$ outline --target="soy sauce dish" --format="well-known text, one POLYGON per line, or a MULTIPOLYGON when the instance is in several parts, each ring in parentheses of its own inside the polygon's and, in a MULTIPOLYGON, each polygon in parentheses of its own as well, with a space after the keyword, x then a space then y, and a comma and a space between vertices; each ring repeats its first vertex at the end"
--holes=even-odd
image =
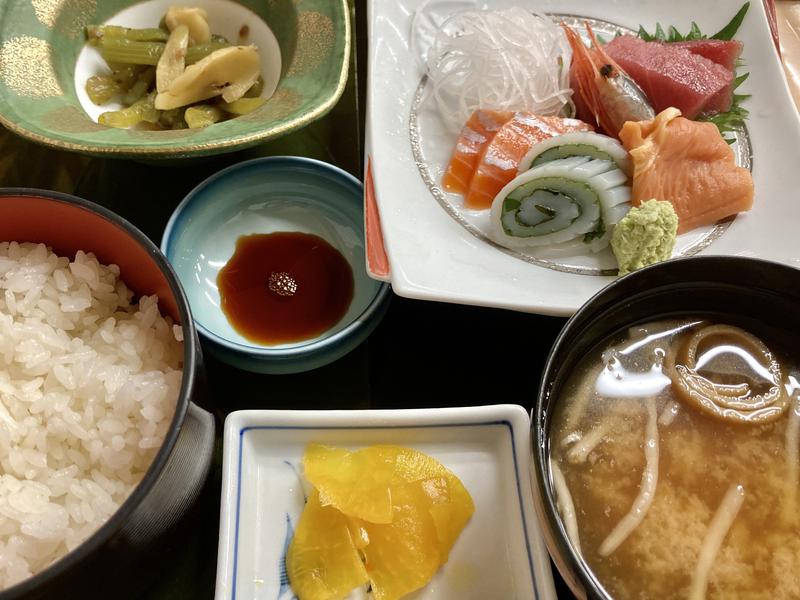
POLYGON ((208 350, 222 360, 240 368, 263 373, 289 373, 310 370, 336 360, 356 347, 368 336, 383 316, 389 299, 389 285, 372 280, 366 274, 361 184, 354 177, 335 167, 319 161, 296 157, 269 157, 240 163, 221 171, 200 184, 179 204, 166 227, 161 246, 186 290, 198 330, 208 350))
POLYGON ((737 257, 699 257, 657 264, 614 282, 584 305, 565 326, 549 355, 532 418, 534 494, 549 550, 564 578, 579 597, 612 598, 798 597, 796 574, 800 561, 800 451, 800 368, 796 350, 800 328, 800 271, 784 265, 737 257))

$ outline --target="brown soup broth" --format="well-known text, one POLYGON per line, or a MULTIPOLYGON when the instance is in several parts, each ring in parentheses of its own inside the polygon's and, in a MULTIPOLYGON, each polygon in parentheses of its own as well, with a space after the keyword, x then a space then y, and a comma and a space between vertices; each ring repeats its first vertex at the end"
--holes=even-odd
POLYGON ((319 236, 300 232, 277 232, 243 236, 238 239, 234 254, 218 274, 217 282, 223 311, 231 324, 243 337, 260 344, 269 345, 299 342, 317 337, 337 324, 346 314, 354 297, 354 278, 351 266, 341 252, 319 236))
MULTIPOLYGON (((698 561, 713 518, 730 489, 741 485, 743 498, 707 572, 707 598, 800 598, 800 517, 798 509, 798 390, 784 387, 787 382, 800 380, 800 373, 781 332, 746 321, 735 324, 763 341, 779 362, 788 408, 771 422, 756 424, 726 422, 701 411, 676 394, 663 366, 665 356, 700 328, 716 323, 732 323, 729 318, 707 317, 662 320, 634 326, 607 339, 580 360, 560 391, 550 426, 550 455, 563 475, 572 500, 582 556, 609 593, 616 598, 689 598, 697 582, 698 561), (632 508, 642 485, 646 462, 645 448, 650 414, 657 414, 657 484, 643 519, 612 552, 600 552, 605 540, 632 508), (704 323, 676 333, 668 332, 700 321, 704 323)), ((708 343, 700 343, 701 372, 723 385, 752 380, 753 395, 767 388, 759 377, 760 365, 737 378, 729 373, 732 365, 747 371, 748 360, 722 335, 718 354, 708 353, 708 343)), ((563 501, 559 497, 559 509, 564 516, 563 501)))

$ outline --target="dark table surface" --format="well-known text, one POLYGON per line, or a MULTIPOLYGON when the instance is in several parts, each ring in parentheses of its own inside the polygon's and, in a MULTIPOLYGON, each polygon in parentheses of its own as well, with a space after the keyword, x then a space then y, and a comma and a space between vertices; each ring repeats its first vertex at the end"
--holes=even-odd
MULTIPOLYGON (((161 550, 167 557, 142 589, 127 594, 144 598, 212 598, 214 591, 221 478, 221 426, 227 413, 240 409, 410 408, 477 405, 512 402, 531 408, 548 351, 565 320, 492 309, 411 300, 395 296, 383 321, 368 340, 349 355, 323 368, 297 375, 269 376, 243 372, 207 357, 208 378, 211 391, 209 408, 218 418, 217 460, 201 501, 180 533, 163 543, 161 550), (507 389, 498 385, 496 373, 506 370, 511 362, 522 374, 519 387, 510 398, 507 389)), ((146 163, 130 160, 91 158, 39 147, 0 129, 0 185, 52 189, 81 196, 112 209, 132 222, 158 244, 168 217, 179 202, 197 183, 228 165, 262 155, 302 155, 330 162, 361 178, 366 61, 366 13, 363 0, 357 0, 353 7, 357 47, 351 58, 350 78, 341 101, 326 117, 300 131, 241 152, 202 159, 146 163)), ((553 570, 559 597, 571 598, 557 572, 553 570)))

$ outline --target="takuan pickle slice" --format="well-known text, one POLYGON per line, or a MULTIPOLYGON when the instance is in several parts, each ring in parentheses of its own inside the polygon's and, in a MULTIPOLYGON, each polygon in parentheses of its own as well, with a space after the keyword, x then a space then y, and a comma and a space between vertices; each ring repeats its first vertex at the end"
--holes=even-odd
POLYGON ((355 588, 368 583, 368 577, 363 563, 351 539, 345 516, 334 508, 321 506, 317 492, 313 491, 302 514, 286 557, 287 573, 294 592, 303 600, 340 600, 355 588))
POLYGON ((390 457, 386 460, 380 455, 363 451, 351 452, 344 449, 325 446, 318 444, 310 444, 306 450, 303 462, 305 477, 319 492, 322 505, 332 505, 346 515, 375 523, 391 523, 393 516, 390 486, 394 476, 394 463, 390 457))
MULTIPOLYGON (((413 449, 390 445, 378 445, 351 452, 345 449, 310 443, 306 450, 303 461, 306 478, 318 490, 320 504, 341 512, 349 528, 351 544, 363 559, 376 600, 394 600, 424 586, 447 560, 450 550, 474 511, 474 504, 468 492, 459 479, 435 459, 413 449)), ((302 600, 314 599, 300 594, 292 580, 293 587, 302 600)))
POLYGON ((426 585, 442 564, 436 527, 426 505, 429 501, 420 482, 403 485, 393 489, 393 521, 387 524, 378 524, 362 521, 358 523, 365 532, 369 543, 361 550, 375 600, 396 600, 426 585))

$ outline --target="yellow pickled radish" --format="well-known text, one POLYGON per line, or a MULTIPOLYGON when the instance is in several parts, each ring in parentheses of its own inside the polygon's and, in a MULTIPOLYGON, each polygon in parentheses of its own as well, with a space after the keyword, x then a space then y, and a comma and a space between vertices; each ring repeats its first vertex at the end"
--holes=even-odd
POLYGON ((390 486, 394 471, 394 464, 375 453, 368 453, 364 451, 350 452, 344 449, 328 447, 318 444, 310 444, 306 450, 303 462, 305 477, 319 492, 322 504, 333 506, 349 516, 376 523, 389 523, 392 519, 392 504, 390 486))
MULTIPOLYGON (((396 600, 426 585, 448 558, 449 553, 474 511, 472 498, 459 479, 439 462, 418 450, 390 445, 376 445, 353 452, 319 444, 309 444, 303 459, 305 477, 315 488, 316 506, 310 500, 302 517, 310 510, 322 510, 340 515, 341 519, 337 535, 341 536, 341 526, 347 533, 348 552, 360 557, 376 600, 396 600)), ((328 532, 300 539, 300 528, 289 552, 299 555, 316 552, 321 556, 330 552, 319 547, 328 543, 328 532)), ((292 587, 301 600, 317 600, 326 596, 317 595, 297 586, 289 571, 292 587)), ((341 575, 338 563, 330 575, 335 578, 341 575)), ((324 578, 327 571, 318 565, 317 576, 324 578)), ((314 526, 330 527, 319 521, 314 526)))
POLYGON ((426 585, 441 565, 437 531, 427 507, 428 500, 418 481, 394 489, 393 521, 387 524, 378 524, 361 521, 360 525, 366 532, 369 543, 361 550, 375 600, 396 600, 426 585))
POLYGON ((313 491, 302 514, 286 557, 287 574, 293 590, 301 600, 340 600, 345 597, 354 589, 367 583, 368 576, 361 558, 352 541, 345 516, 336 509, 322 506, 316 491, 313 491))

